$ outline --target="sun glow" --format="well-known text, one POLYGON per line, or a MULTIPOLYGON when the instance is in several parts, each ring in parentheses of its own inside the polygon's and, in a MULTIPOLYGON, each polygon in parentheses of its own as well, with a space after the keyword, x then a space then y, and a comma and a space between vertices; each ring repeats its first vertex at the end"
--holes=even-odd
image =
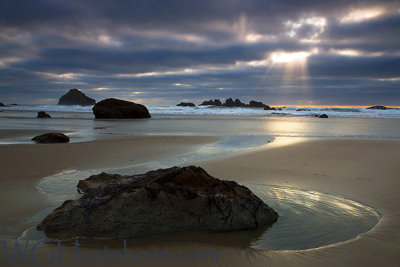
POLYGON ((307 59, 307 58, 310 54, 310 52, 300 51, 302 52, 273 52, 270 57, 274 64, 275 63, 292 63, 298 61, 303 61, 307 59))
POLYGON ((282 100, 283 102, 286 96, 287 95, 292 94, 295 89, 298 93, 306 95, 310 93, 309 90, 309 79, 307 62, 309 57, 314 54, 318 54, 319 50, 315 48, 308 51, 298 51, 292 52, 280 51, 276 51, 271 53, 268 58, 272 68, 283 71, 282 76, 281 91, 280 89, 282 100))

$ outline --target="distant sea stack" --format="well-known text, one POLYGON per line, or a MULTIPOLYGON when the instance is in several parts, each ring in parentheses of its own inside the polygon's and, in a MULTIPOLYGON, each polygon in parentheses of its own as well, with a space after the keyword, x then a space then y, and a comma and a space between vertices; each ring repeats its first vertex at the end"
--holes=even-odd
POLYGON ((96 104, 92 109, 96 119, 137 119, 152 118, 148 110, 144 105, 138 104, 128 101, 113 98, 109 98, 101 101, 96 104))
POLYGON ((373 106, 366 108, 369 109, 375 109, 381 110, 385 110, 389 109, 385 106, 377 105, 378 106, 373 106))
POLYGON ((58 105, 76 105, 87 106, 91 106, 96 104, 95 100, 85 95, 84 93, 77 89, 70 89, 68 92, 59 99, 58 105))
POLYGON ((195 104, 190 102, 182 102, 176 105, 176 106, 191 107, 195 107, 195 104))
POLYGON ((216 106, 235 107, 244 107, 259 108, 263 108, 269 110, 270 110, 270 107, 262 102, 252 100, 247 104, 241 102, 240 99, 237 99, 233 100, 232 98, 228 98, 223 104, 219 99, 211 100, 207 100, 203 101, 201 105, 211 105, 216 106))
POLYGON ((222 102, 218 99, 214 99, 216 100, 207 100, 203 101, 201 105, 209 105, 218 106, 222 106, 222 102))

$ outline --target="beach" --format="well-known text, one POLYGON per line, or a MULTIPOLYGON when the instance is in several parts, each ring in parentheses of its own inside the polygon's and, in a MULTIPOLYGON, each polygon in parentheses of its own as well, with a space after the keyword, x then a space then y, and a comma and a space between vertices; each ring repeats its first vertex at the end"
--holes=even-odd
POLYGON ((400 266, 400 37, 400 1, 290 1, 125 1, 35 1, 22 0, 0 2, 0 266, 232 266, 334 266, 400 266))
MULTIPOLYGON (((191 260, 189 264, 197 266, 333 266, 374 266, 379 264, 396 265, 400 260, 399 252, 400 246, 400 209, 397 204, 400 200, 398 193, 400 172, 400 141, 395 138, 348 138, 297 136, 275 136, 272 142, 240 143, 245 149, 232 149, 231 137, 218 130, 209 130, 198 135, 170 135, 132 136, 120 135, 83 142, 45 145, 31 144, 7 144, 0 147, 2 177, 1 182, 1 222, 3 239, 9 247, 13 247, 27 218, 49 205, 44 195, 38 191, 37 186, 42 179, 68 169, 80 170, 120 168, 129 165, 145 165, 149 162, 162 162, 169 164, 201 166, 212 176, 222 179, 233 180, 241 184, 265 184, 319 192, 352 200, 377 210, 381 217, 379 223, 369 231, 349 240, 321 247, 302 250, 256 250, 249 247, 227 246, 222 244, 191 240, 169 242, 156 237, 147 242, 140 244, 128 241, 129 249, 136 251, 168 250, 173 255, 183 251, 217 251, 217 258, 191 260), (223 149, 228 152, 220 154, 213 151, 223 149), (209 153, 209 157, 197 156, 209 153), (182 158, 191 159, 183 163, 182 158), (217 146, 225 141, 225 146, 217 146)), ((57 244, 38 243, 34 251, 36 263, 48 261, 59 266, 108 266, 111 260, 103 257, 76 259, 76 250, 69 248, 64 248, 58 265, 57 244), (50 253, 54 253, 55 257, 51 262, 50 253)), ((124 266, 132 265, 155 266, 162 264, 168 266, 186 266, 188 261, 158 259, 136 261, 120 258, 113 258, 114 264, 124 266)), ((230 117, 226 119, 217 118, 215 123, 234 125, 230 131, 245 134, 238 122, 248 125, 253 122, 230 117)), ((4 138, 10 138, 37 134, 39 130, 2 130, 4 138)), ((280 122, 282 126, 297 124, 297 132, 304 128, 301 124, 311 124, 309 119, 291 119, 283 118, 280 122)), ((36 265, 28 256, 24 264, 14 258, 13 266, 36 265)), ((90 246, 86 242, 80 250, 93 252, 99 249, 99 245, 90 246)), ((108 247, 121 250, 122 241, 109 241, 108 247)), ((0 257, 2 265, 10 262, 2 246, 0 257)), ((357 119, 332 120, 336 125, 353 123, 357 119)), ((371 125, 375 120, 364 119, 359 125, 371 125)), ((264 125, 278 123, 279 119, 267 120, 264 125)), ((252 135, 232 140, 241 142, 245 139, 252 139, 252 135)), ((389 134, 395 135, 398 126, 392 126, 389 134)), ((197 123, 204 125, 204 121, 199 118, 198 122, 192 121, 194 130, 197 123)), ((21 247, 25 247, 25 239, 18 239, 21 247)), ((397 119, 390 119, 387 124, 392 125, 397 119)), ((30 242, 28 248, 32 248, 36 242, 30 242)), ((315 126, 321 121, 314 121, 315 126)), ((322 121, 323 126, 328 122, 322 121)))

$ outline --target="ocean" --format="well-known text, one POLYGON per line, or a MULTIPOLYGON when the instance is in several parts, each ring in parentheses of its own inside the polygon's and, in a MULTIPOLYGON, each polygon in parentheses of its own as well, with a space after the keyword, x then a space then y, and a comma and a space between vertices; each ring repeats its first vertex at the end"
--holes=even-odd
MULTIPOLYGON (((254 108, 232 108, 208 106, 192 107, 164 107, 148 106, 152 118, 143 120, 103 120, 95 119, 90 107, 75 106, 39 105, 35 106, 21 105, 0 108, 0 129, 35 130, 57 131, 66 133, 71 138, 71 142, 80 142, 126 136, 165 135, 222 136, 229 136, 233 138, 232 145, 239 140, 249 146, 253 146, 249 140, 254 140, 254 146, 261 146, 260 139, 265 143, 273 141, 276 137, 325 138, 369 138, 400 139, 400 110, 396 109, 380 110, 374 110, 363 108, 339 108, 335 107, 315 108, 305 108, 289 107, 275 111, 270 111, 254 108), (51 115, 53 119, 36 119, 37 111, 45 111, 51 115), (330 117, 326 119, 318 118, 313 115, 326 114, 330 117)), ((20 135, 12 138, 0 138, 0 144, 25 143, 32 143, 29 136, 20 135)))
MULTIPOLYGON (((237 107, 231 108, 227 107, 207 106, 186 107, 170 106, 147 106, 147 107, 152 115, 210 115, 233 116, 256 116, 279 117, 285 116, 296 117, 303 117, 326 114, 330 117, 349 118, 400 118, 400 109, 395 108, 386 110, 370 109, 359 107, 346 108, 332 107, 321 107, 317 108, 313 107, 302 107, 290 106, 282 108, 282 110, 264 110, 261 108, 243 108, 237 107)), ((0 107, 0 111, 35 111, 58 112, 71 112, 82 113, 88 115, 87 117, 92 117, 92 106, 73 106, 51 105, 17 105, 19 106, 0 107)))

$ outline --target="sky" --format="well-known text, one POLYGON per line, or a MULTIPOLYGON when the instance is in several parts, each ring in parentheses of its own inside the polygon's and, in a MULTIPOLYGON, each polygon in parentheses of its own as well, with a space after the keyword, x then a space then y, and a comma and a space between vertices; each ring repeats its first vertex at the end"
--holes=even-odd
POLYGON ((134 1, 116 0, 88 0, 84 1, 66 0, 1 0, 0 5, 0 102, 28 104, 56 104, 59 98, 71 88, 77 88, 98 101, 111 97, 128 100, 148 105, 174 105, 182 101, 189 101, 198 104, 207 99, 239 98, 243 103, 254 99, 272 105, 379 105, 400 106, 400 1, 362 1, 340 0, 332 1, 310 0, 217 0, 138 0, 134 1))

